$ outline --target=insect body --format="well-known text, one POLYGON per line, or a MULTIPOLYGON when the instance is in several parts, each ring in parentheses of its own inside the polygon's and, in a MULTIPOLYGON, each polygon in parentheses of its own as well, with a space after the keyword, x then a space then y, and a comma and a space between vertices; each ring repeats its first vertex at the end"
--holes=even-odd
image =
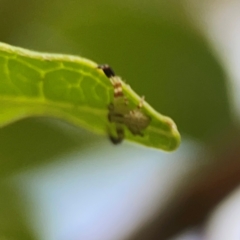
POLYGON ((108 65, 99 65, 98 68, 102 69, 105 74, 110 80, 113 86, 114 90, 113 102, 109 104, 108 108, 109 110, 108 116, 108 120, 116 125, 116 132, 117 136, 110 135, 110 140, 115 144, 121 143, 124 138, 124 126, 127 127, 130 132, 134 135, 138 135, 143 136, 142 132, 149 124, 151 120, 148 116, 143 113, 141 109, 143 106, 144 100, 143 96, 136 108, 132 109, 129 107, 128 100, 124 95, 122 88, 122 84, 120 79, 108 65))

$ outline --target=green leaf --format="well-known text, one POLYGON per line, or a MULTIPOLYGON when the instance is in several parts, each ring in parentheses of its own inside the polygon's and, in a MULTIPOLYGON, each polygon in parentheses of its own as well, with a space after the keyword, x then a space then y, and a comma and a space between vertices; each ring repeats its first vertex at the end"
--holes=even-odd
MULTIPOLYGON (((81 127, 83 127, 94 132, 107 135, 109 130, 115 127, 109 121, 107 117, 108 113, 108 105, 113 101, 113 87, 110 81, 100 69, 97 69, 97 64, 89 60, 74 56, 57 54, 39 53, 15 47, 0 42, 0 127, 20 119, 33 116, 45 116, 59 118, 81 127)), ((174 123, 170 118, 163 116, 155 111, 148 103, 144 102, 143 112, 152 119, 149 125, 143 132, 145 136, 135 136, 125 127, 125 138, 130 141, 142 144, 151 147, 171 151, 176 149, 180 142, 180 136, 174 123)), ((124 93, 131 105, 137 106, 140 98, 128 85, 122 82, 124 93)))

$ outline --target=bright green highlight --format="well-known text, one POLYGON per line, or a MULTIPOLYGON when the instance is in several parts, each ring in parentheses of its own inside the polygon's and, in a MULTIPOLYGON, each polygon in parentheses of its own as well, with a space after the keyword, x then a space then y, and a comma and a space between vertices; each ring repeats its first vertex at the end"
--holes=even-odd
MULTIPOLYGON (((57 54, 39 53, 15 47, 0 42, 0 126, 4 126, 10 123, 23 118, 34 116, 46 116, 59 118, 94 132, 107 135, 109 130, 114 128, 113 124, 110 124, 107 117, 108 113, 108 106, 113 98, 113 88, 110 81, 101 70, 96 68, 97 64, 89 60, 74 56, 57 54)), ((143 145, 168 151, 176 150, 180 142, 180 136, 174 123, 170 118, 161 115, 154 110, 150 105, 145 102, 143 110, 152 119, 150 124, 144 132, 144 137, 138 136, 134 136, 125 128, 126 139, 143 145)), ((137 105, 141 98, 126 84, 122 82, 125 96, 129 99, 130 105, 137 105)))

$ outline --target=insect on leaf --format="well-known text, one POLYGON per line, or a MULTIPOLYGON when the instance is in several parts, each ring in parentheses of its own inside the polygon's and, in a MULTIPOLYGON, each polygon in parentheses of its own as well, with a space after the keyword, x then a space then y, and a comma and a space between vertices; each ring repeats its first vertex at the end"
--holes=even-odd
MULTIPOLYGON (((38 116, 45 116, 58 118, 69 122, 77 126, 85 128, 96 133, 109 135, 109 131, 116 131, 116 122, 109 122, 109 105, 114 102, 114 88, 112 83, 102 70, 98 68, 97 64, 89 60, 79 57, 69 55, 40 53, 0 43, 0 126, 4 126, 10 123, 27 117, 38 116)), ((118 123, 124 133, 124 139, 147 146, 168 151, 176 150, 180 142, 180 136, 174 123, 170 118, 163 116, 155 111, 147 102, 143 102, 140 110, 132 113, 129 113, 135 109, 126 108, 129 114, 123 116, 126 118, 130 116, 130 120, 126 120, 122 123, 118 123), (144 116, 149 122, 143 121, 147 127, 140 127, 141 134, 135 134, 134 126, 136 125, 140 115, 144 116), (135 114, 135 119, 130 115, 135 114)), ((119 79, 125 96, 130 106, 138 106, 141 99, 131 88, 119 79)), ((113 107, 119 108, 119 103, 113 107)))

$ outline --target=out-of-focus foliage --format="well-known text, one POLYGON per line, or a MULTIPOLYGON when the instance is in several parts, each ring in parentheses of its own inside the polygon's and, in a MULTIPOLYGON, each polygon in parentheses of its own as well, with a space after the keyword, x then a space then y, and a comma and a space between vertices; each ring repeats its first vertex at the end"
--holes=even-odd
POLYGON ((211 134, 225 128, 230 122, 228 101, 225 87, 224 74, 216 60, 211 53, 203 38, 193 28, 184 16, 183 9, 175 2, 169 4, 158 1, 146 4, 143 0, 137 3, 133 1, 112 1, 108 0, 100 1, 42 1, 19 0, 15 1, 2 1, 1 7, 0 40, 9 43, 32 49, 44 51, 69 53, 82 55, 101 63, 109 63, 136 91, 145 95, 147 100, 157 109, 176 120, 180 131, 196 138, 205 139, 211 134))
MULTIPOLYGON (((210 139, 220 135, 231 123, 230 108, 228 99, 224 72, 214 56, 204 38, 193 26, 191 20, 186 17, 184 8, 180 5, 183 1, 105 0, 100 1, 86 0, 34 0, 0 0, 0 41, 38 51, 64 53, 78 55, 91 59, 99 63, 107 63, 129 84, 141 95, 145 95, 146 100, 158 111, 174 119, 181 134, 199 140, 204 144, 208 143, 210 139)), ((77 152, 90 151, 94 152, 100 157, 107 158, 106 148, 102 148, 101 143, 108 138, 99 137, 53 121, 45 120, 28 119, 0 129, 0 176, 3 183, 7 176, 11 176, 23 170, 31 171, 32 167, 39 168, 43 164, 52 162, 61 157, 66 162, 70 161, 68 154, 77 152)), ((28 202, 22 202, 6 187, 9 196, 4 198, 5 190, 0 189, 0 202, 4 202, 0 211, 0 215, 9 217, 5 224, 0 225, 0 238, 13 239, 28 239, 32 234, 27 225, 27 208, 23 208, 28 202), (17 229, 16 225, 21 228, 20 235, 8 235, 8 229, 17 229), (13 218, 16 214, 20 214, 18 219, 13 218), (16 206, 12 206, 12 202, 16 202, 16 206)), ((137 156, 137 148, 134 154, 126 150, 125 145, 118 149, 128 161, 137 156)), ((140 156, 147 156, 145 161, 150 161, 154 154, 149 150, 141 151, 140 156)), ((169 158, 164 155, 167 163, 169 158)), ((151 185, 143 186, 150 189, 151 185)), ((110 158, 115 158, 113 153, 110 158)))

